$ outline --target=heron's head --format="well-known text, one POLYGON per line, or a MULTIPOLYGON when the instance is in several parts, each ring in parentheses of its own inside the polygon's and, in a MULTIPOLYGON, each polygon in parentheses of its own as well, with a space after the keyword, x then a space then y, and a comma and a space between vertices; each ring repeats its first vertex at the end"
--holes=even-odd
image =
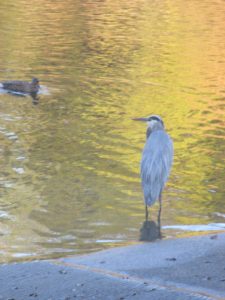
POLYGON ((133 120, 137 121, 141 121, 146 122, 148 126, 151 130, 151 131, 159 129, 164 129, 164 125, 163 121, 161 117, 157 115, 153 115, 143 118, 134 118, 133 120))

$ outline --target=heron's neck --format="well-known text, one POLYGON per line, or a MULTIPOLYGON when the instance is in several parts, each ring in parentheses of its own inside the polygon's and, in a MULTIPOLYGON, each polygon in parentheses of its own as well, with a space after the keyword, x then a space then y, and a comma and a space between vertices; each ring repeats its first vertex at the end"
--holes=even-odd
POLYGON ((150 125, 148 125, 146 133, 146 138, 148 138, 152 132, 160 130, 164 130, 164 128, 162 124, 157 122, 158 123, 155 123, 152 127, 152 123, 150 127, 150 125))

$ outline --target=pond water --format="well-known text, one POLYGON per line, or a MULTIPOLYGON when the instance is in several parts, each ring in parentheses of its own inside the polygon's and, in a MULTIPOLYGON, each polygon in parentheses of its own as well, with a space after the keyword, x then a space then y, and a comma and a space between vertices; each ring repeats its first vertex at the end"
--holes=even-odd
MULTIPOLYGON (((1 262, 34 258, 47 258, 94 251, 113 246, 134 243, 139 239, 140 229, 144 220, 144 208, 139 176, 139 163, 145 139, 145 125, 134 122, 130 118, 158 114, 163 117, 167 130, 174 141, 175 153, 173 169, 168 183, 163 195, 162 230, 164 237, 193 235, 215 229, 224 231, 225 215, 225 53, 225 9, 223 1, 186 1, 182 0, 148 1, 87 0, 47 1, 8 0, 0 2, 0 81, 14 79, 29 80, 33 77, 38 77, 41 84, 49 93, 40 93, 38 104, 34 105, 31 97, 19 97, 5 93, 0 93, 0 246, 1 262)), ((158 207, 157 203, 151 210, 152 218, 156 218, 158 207)))

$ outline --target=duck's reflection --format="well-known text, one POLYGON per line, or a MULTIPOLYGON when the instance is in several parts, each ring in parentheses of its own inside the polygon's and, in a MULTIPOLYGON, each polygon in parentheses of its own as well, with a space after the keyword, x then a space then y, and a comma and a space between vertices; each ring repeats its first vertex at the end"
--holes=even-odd
POLYGON ((30 97, 31 95, 33 105, 37 105, 39 102, 39 97, 36 95, 39 95, 35 92, 31 92, 33 93, 30 93, 30 97))
POLYGON ((33 105, 37 105, 39 103, 39 99, 38 94, 37 92, 25 93, 27 94, 23 93, 20 93, 12 91, 7 91, 7 93, 17 97, 25 97, 29 96, 33 99, 32 100, 33 105))
POLYGON ((139 240, 142 241, 153 241, 161 238, 161 231, 159 226, 154 221, 150 221, 146 220, 147 221, 144 221, 140 230, 140 236, 139 240))

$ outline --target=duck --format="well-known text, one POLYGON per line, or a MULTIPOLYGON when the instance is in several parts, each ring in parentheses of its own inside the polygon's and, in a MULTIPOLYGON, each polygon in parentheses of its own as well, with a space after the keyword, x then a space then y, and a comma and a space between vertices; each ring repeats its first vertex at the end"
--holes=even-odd
POLYGON ((37 78, 33 78, 31 82, 21 81, 17 80, 7 81, 3 81, 2 84, 2 88, 9 91, 16 92, 32 94, 37 94, 40 88, 39 81, 37 78))

